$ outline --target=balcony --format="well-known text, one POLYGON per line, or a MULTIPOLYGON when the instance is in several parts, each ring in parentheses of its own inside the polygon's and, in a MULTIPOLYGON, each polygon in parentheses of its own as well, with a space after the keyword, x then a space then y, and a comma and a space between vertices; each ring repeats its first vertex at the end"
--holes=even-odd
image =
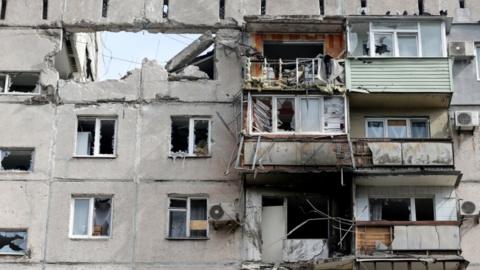
POLYGON ((454 221, 398 221, 394 222, 386 221, 357 221, 356 226, 356 240, 355 242, 357 255, 371 255, 377 252, 392 251, 390 252, 413 251, 423 252, 428 251, 460 251, 460 232, 459 230, 460 222, 454 221))
POLYGON ((248 59, 245 68, 245 79, 244 88, 248 90, 259 90, 263 89, 276 90, 318 90, 329 93, 344 93, 344 65, 343 60, 329 59, 322 57, 316 58, 298 58, 291 60, 286 60, 280 59, 276 60, 266 59, 261 60, 253 59, 248 59))
POLYGON ((453 88, 452 85, 452 63, 450 59, 446 58, 362 58, 360 59, 347 59, 346 64, 347 80, 346 84, 348 89, 357 89, 366 90, 372 93, 399 92, 418 93, 451 93, 453 88))

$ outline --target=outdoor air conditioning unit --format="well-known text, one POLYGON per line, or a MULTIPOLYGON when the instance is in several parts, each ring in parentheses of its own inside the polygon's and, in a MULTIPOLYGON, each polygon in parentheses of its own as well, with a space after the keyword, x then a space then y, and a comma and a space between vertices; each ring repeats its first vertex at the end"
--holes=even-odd
POLYGON ((473 130, 474 128, 475 127, 479 125, 479 112, 477 111, 456 111, 455 114, 455 127, 459 130, 473 130))
POLYGON ((449 56, 453 57, 457 60, 465 60, 472 59, 475 55, 475 43, 472 41, 462 41, 460 42, 449 42, 448 47, 449 56))
POLYGON ((233 203, 220 203, 214 205, 210 207, 209 212, 209 220, 213 226, 216 230, 221 228, 226 229, 232 232, 240 225, 239 220, 239 216, 236 205, 233 203))
POLYGON ((480 212, 475 203, 471 201, 462 201, 460 207, 460 214, 462 217, 473 216, 478 216, 480 212))

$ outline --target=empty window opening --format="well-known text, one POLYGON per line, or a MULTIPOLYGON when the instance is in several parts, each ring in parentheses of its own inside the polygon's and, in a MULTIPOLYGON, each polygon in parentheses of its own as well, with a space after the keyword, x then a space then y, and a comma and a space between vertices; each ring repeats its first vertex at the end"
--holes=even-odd
POLYGON ((465 2, 467 1, 463 0, 459 0, 459 7, 463 9, 464 7, 465 9, 465 2))
POLYGON ((377 199, 369 199, 370 209, 370 219, 373 220, 402 221, 407 221, 411 220, 410 211, 411 207, 409 198, 381 198, 377 199))
POLYGON ((170 197, 168 216, 169 220, 168 225, 168 237, 172 239, 198 238, 202 239, 206 239, 208 236, 207 204, 207 199, 203 198, 187 197, 170 197))
POLYGON ((227 0, 218 0, 220 1, 219 4, 219 15, 220 19, 225 19, 225 1, 227 0))
POLYGON ((6 15, 7 1, 8 0, 1 0, 1 5, 0 9, 1 7, 0 14, 0 20, 4 20, 6 15))
POLYGON ((252 97, 252 132, 272 132, 272 97, 265 97, 259 96, 257 97, 252 97))
POLYGON ((415 198, 415 204, 416 220, 419 221, 430 221, 435 220, 434 213, 434 200, 431 198, 415 198))
POLYGON ((361 4, 361 8, 366 8, 367 6, 367 0, 360 0, 361 4))
POLYGON ((0 93, 4 93, 27 94, 34 94, 40 92, 40 86, 38 83, 39 77, 39 73, 10 73, 8 74, 0 74, 0 93))
POLYGON ((260 12, 261 10, 261 15, 265 15, 266 13, 266 0, 261 0, 261 7, 260 12))
POLYGON ((43 0, 43 8, 42 17, 45 21, 48 17, 48 0, 43 0))
POLYGON ((172 117, 171 149, 171 154, 177 156, 177 155, 186 156, 210 156, 210 138, 211 120, 208 118, 200 118, 178 117, 172 117))
POLYGON ((263 207, 274 206, 283 206, 285 201, 283 197, 277 197, 263 196, 262 199, 262 205, 263 207))
POLYGON ((295 131, 295 99, 293 98, 277 98, 277 130, 280 132, 290 132, 295 131))
POLYGON ((32 163, 33 153, 34 153, 33 149, 0 149, 0 155, 1 167, 0 169, 4 171, 32 171, 32 163))
POLYGON ((418 3, 419 15, 423 15, 424 13, 424 1, 422 0, 418 0, 418 3))
POLYGON ((82 117, 78 119, 77 133, 76 152, 76 156, 110 156, 115 155, 116 127, 116 119, 95 118, 87 117, 82 117))
POLYGON ((328 214, 328 201, 326 198, 316 197, 309 197, 300 196, 296 197, 287 197, 287 231, 292 233, 287 236, 287 239, 328 239, 328 220, 319 214, 313 211, 312 206, 307 202, 307 198, 318 210, 328 214), (309 221, 300 227, 292 232, 292 230, 309 219, 309 221))
POLYGON ((109 237, 111 234, 112 210, 112 197, 76 197, 72 199, 72 218, 70 236, 74 238, 79 237, 81 238, 85 237, 89 238, 104 237, 109 237))
POLYGON ((319 42, 297 42, 293 41, 291 42, 285 41, 281 42, 273 41, 265 41, 263 46, 263 50, 264 56, 268 59, 294 60, 298 58, 314 58, 318 57, 323 56, 324 51, 324 47, 323 43, 319 42))
POLYGON ((92 69, 92 60, 91 60, 89 51, 87 45, 85 50, 86 60, 86 80, 91 79, 91 81, 94 81, 94 77, 92 69))
POLYGON ((102 9, 102 17, 106 18, 108 14, 108 12, 109 0, 103 0, 102 9))
POLYGON ((0 230, 0 255, 27 255, 27 230, 0 230))
POLYGON ((325 15, 325 0, 319 0, 320 12, 321 15, 325 15))
POLYGON ((163 18, 168 18, 169 8, 169 0, 164 0, 163 3, 162 11, 163 13, 163 18))

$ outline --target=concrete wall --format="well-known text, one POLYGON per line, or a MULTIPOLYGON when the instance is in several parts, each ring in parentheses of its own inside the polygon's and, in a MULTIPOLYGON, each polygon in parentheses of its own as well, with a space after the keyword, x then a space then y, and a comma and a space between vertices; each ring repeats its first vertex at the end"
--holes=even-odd
POLYGON ((393 187, 367 186, 356 186, 355 206, 354 208, 356 220, 362 221, 366 221, 370 220, 369 197, 391 197, 395 198, 402 197, 429 196, 434 197, 435 213, 435 220, 457 220, 457 202, 454 189, 450 187, 409 187, 411 186, 393 187))
MULTIPOLYGON (((239 27, 243 22, 243 16, 250 15, 260 15, 261 0, 226 1, 225 14, 225 19, 219 19, 219 0, 201 0, 193 2, 186 0, 171 1, 169 7, 168 18, 163 18, 163 1, 149 0, 110 0, 106 17, 102 17, 102 1, 90 0, 85 0, 81 2, 57 0, 50 0, 48 7, 48 19, 42 19, 43 5, 41 1, 29 3, 18 1, 8 1, 5 20, 0 23, 12 26, 57 26, 62 24, 71 29, 125 29, 136 30, 147 27, 156 32, 155 29, 189 31, 199 32, 206 28, 239 27)), ((448 10, 448 15, 454 17, 454 22, 477 22, 480 18, 480 6, 471 1, 466 1, 466 8, 460 9, 458 0, 424 0, 425 11, 433 15, 439 15, 439 10, 448 10)), ((320 15, 319 1, 315 0, 288 1, 280 0, 266 0, 266 15, 320 15)), ((364 10, 367 15, 384 15, 388 10, 393 15, 397 14, 401 15, 406 10, 410 16, 419 13, 417 0, 398 1, 394 0, 367 0, 367 6, 364 10)), ((342 0, 334 1, 325 1, 325 15, 331 16, 340 15, 361 15, 360 1, 342 0)))
POLYGON ((411 109, 407 110, 397 109, 360 109, 356 108, 350 110, 350 129, 352 138, 363 138, 366 136, 365 125, 365 119, 372 117, 410 117, 428 117, 430 121, 430 134, 432 138, 450 138, 448 111, 445 109, 411 109))

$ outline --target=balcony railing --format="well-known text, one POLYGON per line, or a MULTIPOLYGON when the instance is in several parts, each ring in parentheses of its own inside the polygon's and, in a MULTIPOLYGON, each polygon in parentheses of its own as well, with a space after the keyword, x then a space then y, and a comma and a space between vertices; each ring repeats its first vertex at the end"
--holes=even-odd
POLYGON ((353 142, 354 155, 357 168, 365 168, 397 166, 422 167, 454 167, 453 144, 450 139, 386 139, 354 139, 353 142))
POLYGON ((460 250, 460 233, 459 229, 460 223, 456 221, 401 221, 397 222, 381 221, 357 221, 356 228, 356 251, 357 255, 369 255, 377 252, 394 251, 456 251, 460 250))
POLYGON ((263 88, 270 89, 287 89, 296 88, 300 89, 311 88, 322 90, 328 87, 330 91, 343 91, 344 81, 344 62, 339 60, 331 59, 327 61, 322 57, 317 58, 297 58, 293 60, 286 60, 282 59, 274 60, 269 59, 259 60, 248 59, 245 66, 245 89, 259 89, 263 88))

